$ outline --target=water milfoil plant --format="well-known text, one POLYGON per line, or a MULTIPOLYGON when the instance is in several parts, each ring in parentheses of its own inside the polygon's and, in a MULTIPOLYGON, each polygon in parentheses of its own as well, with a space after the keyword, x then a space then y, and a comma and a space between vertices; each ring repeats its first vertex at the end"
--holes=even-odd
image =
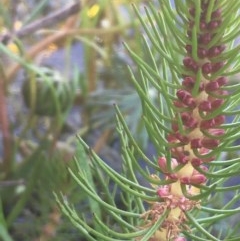
POLYGON ((240 100, 238 83, 233 83, 232 77, 239 72, 239 47, 236 40, 239 36, 239 1, 215 0, 197 0, 175 1, 173 5, 169 0, 159 0, 158 3, 149 4, 145 9, 146 16, 142 16, 135 6, 134 8, 143 26, 143 54, 139 56, 126 46, 130 55, 137 65, 138 71, 132 75, 132 80, 142 102, 142 115, 148 135, 156 150, 156 156, 148 157, 133 138, 119 109, 116 106, 117 126, 122 146, 122 173, 117 172, 110 167, 93 152, 81 138, 80 143, 89 156, 76 157, 77 170, 70 170, 71 175, 78 183, 89 198, 89 210, 88 215, 79 214, 67 203, 66 199, 57 199, 63 211, 88 240, 136 240, 167 241, 200 240, 238 240, 240 235, 239 230, 240 222, 234 216, 240 213, 238 200, 240 185, 231 183, 233 177, 239 175, 240 169, 239 147, 236 141, 239 137, 239 108, 240 100), (231 116, 232 122, 227 121, 231 116), (89 221, 90 212, 93 214, 89 221), (159 67, 157 59, 161 62, 159 67))

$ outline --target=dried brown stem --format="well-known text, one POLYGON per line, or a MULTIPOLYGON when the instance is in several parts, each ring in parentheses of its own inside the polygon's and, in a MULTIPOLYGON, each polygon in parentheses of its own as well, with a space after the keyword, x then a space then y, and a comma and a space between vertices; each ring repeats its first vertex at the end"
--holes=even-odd
MULTIPOLYGON (((67 30, 73 26, 76 20, 76 16, 71 16, 63 27, 61 31, 55 33, 47 37, 30 48, 26 54, 26 58, 31 59, 33 59, 39 52, 43 50, 52 43, 55 43, 68 37, 66 33, 67 33, 67 30)), ((6 77, 9 83, 13 78, 21 66, 19 63, 16 63, 14 64, 8 68, 6 75, 6 77)))
POLYGON ((1 36, 0 37, 1 41, 6 44, 8 42, 13 38, 21 38, 33 33, 42 28, 48 27, 53 25, 67 18, 72 15, 78 13, 81 7, 80 1, 78 1, 74 3, 52 13, 47 16, 37 20, 31 23, 15 32, 11 34, 7 33, 1 36))
POLYGON ((0 65, 0 131, 2 132, 3 152, 3 171, 6 176, 10 171, 11 167, 11 137, 9 128, 9 124, 7 107, 5 91, 6 76, 4 75, 4 71, 2 65, 0 65))
POLYGON ((107 141, 111 135, 112 134, 112 130, 110 129, 106 129, 101 135, 96 142, 93 148, 94 152, 99 153, 104 146, 105 146, 107 141))
POLYGON ((55 238, 56 232, 56 231, 61 222, 61 213, 57 206, 54 206, 53 209, 54 210, 50 213, 48 223, 44 225, 44 226, 40 235, 41 236, 34 240, 35 241, 49 241, 53 239, 54 236, 55 238))

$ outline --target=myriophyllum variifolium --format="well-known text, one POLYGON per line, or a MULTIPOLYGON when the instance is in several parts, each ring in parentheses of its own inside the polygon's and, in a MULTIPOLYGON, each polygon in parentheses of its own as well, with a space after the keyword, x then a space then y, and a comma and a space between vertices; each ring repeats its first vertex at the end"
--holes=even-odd
POLYGON ((90 210, 94 215, 93 222, 86 224, 86 218, 80 218, 65 200, 59 203, 64 212, 88 240, 172 241, 200 240, 225 241, 239 240, 239 216, 235 219, 235 214, 239 215, 240 208, 235 208, 240 197, 238 183, 231 183, 233 176, 239 176, 240 158, 236 155, 240 148, 236 141, 240 136, 240 113, 238 109, 240 102, 240 84, 233 84, 231 77, 236 75, 240 71, 239 52, 240 47, 235 41, 239 33, 240 18, 239 17, 240 1, 236 0, 158 0, 151 3, 146 7, 143 15, 135 5, 134 9, 143 27, 142 54, 138 55, 126 44, 126 48, 138 67, 131 72, 132 82, 141 100, 142 110, 142 119, 147 133, 157 152, 157 158, 149 158, 134 138, 119 108, 116 105, 117 129, 121 141, 123 165, 123 172, 119 174, 91 151, 86 143, 80 138, 81 144, 89 154, 94 178, 98 185, 94 186, 85 161, 79 153, 77 176, 72 170, 71 174, 91 200, 90 210), (118 207, 115 191, 107 191, 106 175, 117 185, 115 190, 119 190, 124 207, 118 207), (227 116, 232 116, 232 123, 227 123, 227 116), (102 182, 103 192, 99 190, 102 182), (154 96, 150 93, 154 89, 154 96))
POLYGON ((165 175, 165 179, 173 181, 169 184, 157 187, 157 193, 159 197, 159 202, 153 204, 150 217, 152 221, 157 220, 164 211, 169 210, 169 214, 159 229, 151 239, 161 241, 168 240, 181 241, 186 239, 180 235, 182 228, 188 229, 186 222, 187 218, 184 212, 197 208, 201 208, 201 199, 189 199, 188 196, 192 197, 200 194, 200 189, 198 185, 203 185, 207 182, 207 178, 204 172, 208 172, 207 164, 216 158, 213 151, 220 145, 225 132, 221 127, 225 120, 224 116, 221 112, 221 108, 224 104, 225 100, 228 96, 228 92, 220 88, 227 83, 227 78, 218 74, 225 65, 225 61, 221 61, 219 57, 225 49, 225 45, 221 41, 221 36, 218 36, 218 30, 221 26, 223 21, 220 7, 218 7, 221 1, 207 1, 201 0, 199 5, 200 9, 196 9, 196 5, 189 1, 188 29, 186 33, 189 41, 186 44, 186 55, 183 60, 182 84, 180 89, 177 90, 174 104, 180 117, 181 125, 177 116, 172 122, 172 133, 166 137, 169 143, 169 147, 171 154, 170 161, 165 157, 159 157, 158 162, 160 169, 165 175))

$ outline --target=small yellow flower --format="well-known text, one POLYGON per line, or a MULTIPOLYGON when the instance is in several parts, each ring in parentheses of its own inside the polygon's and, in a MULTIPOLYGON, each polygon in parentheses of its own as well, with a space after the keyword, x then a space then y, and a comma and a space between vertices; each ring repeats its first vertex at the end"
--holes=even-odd
POLYGON ((15 54, 19 54, 19 49, 17 45, 14 43, 12 42, 8 44, 7 47, 11 52, 15 54))
POLYGON ((15 30, 19 30, 22 26, 22 22, 20 21, 15 21, 14 24, 14 28, 15 30))
POLYGON ((87 14, 89 18, 93 18, 94 17, 99 13, 100 7, 98 4, 94 4, 88 11, 87 14))

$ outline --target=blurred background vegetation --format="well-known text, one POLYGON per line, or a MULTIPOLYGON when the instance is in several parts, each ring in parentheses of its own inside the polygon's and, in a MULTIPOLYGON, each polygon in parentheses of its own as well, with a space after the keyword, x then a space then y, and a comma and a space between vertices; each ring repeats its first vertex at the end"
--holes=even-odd
MULTIPOLYGON (((158 8, 158 0, 85 0, 80 1, 46 0, 0 0, 0 159, 0 240, 7 241, 66 241, 84 240, 68 219, 63 216, 58 208, 54 195, 60 193, 73 204, 78 213, 92 209, 86 196, 70 176, 67 167, 74 169, 74 156, 78 157, 82 166, 88 159, 78 145, 77 135, 81 137, 102 159, 119 172, 122 168, 119 141, 115 129, 115 113, 113 105, 116 103, 123 114, 131 132, 148 156, 155 153, 141 121, 141 103, 137 94, 133 87, 128 69, 129 64, 136 77, 140 73, 123 45, 123 41, 146 62, 151 63, 151 59, 142 42, 143 31, 131 5, 133 2, 145 18, 143 8, 151 2, 158 8)), ((157 66, 161 65, 160 56, 153 47, 152 52, 157 66)), ((159 92, 150 89, 150 95, 157 104, 159 92)), ((218 197, 213 205, 221 207, 221 202, 218 197)))
MULTIPOLYGON (((81 240, 81 236, 61 214, 56 204, 53 192, 62 194, 81 211, 89 208, 86 197, 69 176, 67 168, 73 166, 73 156, 78 152, 76 135, 80 135, 104 160, 117 170, 121 169, 118 139, 114 130, 115 122, 115 115, 113 104, 116 103, 124 114, 127 122, 134 136, 142 147, 152 151, 148 144, 147 136, 141 120, 141 104, 136 93, 133 88, 127 66, 131 65, 132 70, 137 69, 134 65, 122 43, 125 42, 144 59, 144 51, 141 47, 141 41, 142 29, 132 9, 131 3, 135 3, 140 10, 149 1, 99 0, 72 1, 26 0, 17 1, 9 0, 0 0, 0 136, 1 140, 0 149, 0 240, 9 241, 81 240)), ((160 64, 159 56, 156 52, 155 60, 160 64)), ((156 97, 153 91, 152 98, 156 97)))

